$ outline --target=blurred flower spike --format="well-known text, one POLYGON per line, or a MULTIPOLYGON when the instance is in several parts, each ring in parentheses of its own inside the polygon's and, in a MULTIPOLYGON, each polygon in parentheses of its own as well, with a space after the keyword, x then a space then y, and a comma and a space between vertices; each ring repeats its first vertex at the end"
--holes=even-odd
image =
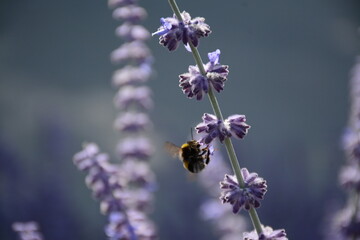
POLYGON ((243 240, 288 240, 284 229, 277 230, 273 230, 272 228, 268 226, 264 227, 262 225, 263 232, 262 232, 259 237, 255 230, 249 233, 247 232, 243 233, 243 240))
POLYGON ((233 213, 238 213, 242 209, 250 210, 251 207, 256 208, 260 207, 260 200, 263 199, 267 189, 266 181, 262 178, 258 177, 258 173, 250 173, 246 168, 242 168, 241 173, 244 180, 245 186, 241 188, 236 178, 234 175, 227 175, 226 173, 224 180, 220 182, 220 189, 224 190, 221 192, 220 200, 224 203, 230 203, 233 208, 233 213))
POLYGON ((196 127, 197 133, 206 133, 200 141, 206 144, 211 143, 215 138, 219 138, 220 142, 224 141, 226 137, 230 137, 233 136, 240 139, 244 138, 247 133, 250 126, 246 123, 246 119, 245 115, 234 115, 230 116, 226 119, 224 121, 220 120, 214 115, 207 113, 202 116, 203 122, 198 124, 196 127))
POLYGON ((173 17, 162 18, 160 19, 161 25, 156 32, 151 35, 160 35, 159 39, 159 43, 165 47, 167 47, 169 51, 173 51, 177 49, 177 48, 181 40, 185 46, 190 42, 196 48, 199 44, 199 38, 208 36, 211 32, 209 25, 205 24, 205 19, 201 17, 197 17, 192 20, 189 13, 184 11, 181 13, 182 21, 177 18, 175 13, 173 17))
POLYGON ((180 84, 179 85, 182 89, 183 93, 187 95, 188 98, 192 98, 196 96, 196 100, 201 100, 204 94, 207 94, 211 85, 218 93, 224 89, 224 84, 227 79, 227 76, 229 72, 227 65, 220 65, 219 62, 220 55, 220 51, 218 48, 217 50, 208 54, 209 62, 203 66, 207 75, 203 76, 198 67, 190 65, 188 69, 189 72, 179 75, 180 81, 179 79, 180 84))

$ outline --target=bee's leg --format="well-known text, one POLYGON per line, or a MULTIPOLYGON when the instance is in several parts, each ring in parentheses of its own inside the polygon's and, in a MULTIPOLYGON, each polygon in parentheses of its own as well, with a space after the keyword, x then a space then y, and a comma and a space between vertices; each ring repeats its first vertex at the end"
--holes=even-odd
POLYGON ((207 150, 203 149, 201 153, 199 155, 201 156, 208 152, 207 150))
POLYGON ((205 161, 206 165, 208 165, 210 161, 210 152, 208 149, 206 156, 206 160, 205 161))

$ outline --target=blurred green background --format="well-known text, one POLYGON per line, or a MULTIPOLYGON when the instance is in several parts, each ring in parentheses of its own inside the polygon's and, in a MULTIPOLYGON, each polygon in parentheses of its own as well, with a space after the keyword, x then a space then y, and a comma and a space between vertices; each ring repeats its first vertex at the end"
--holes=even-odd
MULTIPOLYGON (((258 213, 264 224, 286 229, 290 239, 321 239, 328 215, 344 204, 345 194, 338 186, 337 173, 344 160, 340 145, 340 137, 346 124, 349 106, 348 93, 349 72, 360 49, 358 30, 360 23, 360 2, 356 0, 318 0, 288 1, 284 0, 178 1, 179 7, 192 15, 205 17, 213 32, 208 38, 201 40, 199 51, 206 59, 206 53, 219 48, 222 52, 221 63, 230 65, 230 73, 224 91, 217 97, 225 117, 235 113, 246 114, 248 123, 253 126, 244 140, 234 142, 242 166, 257 172, 268 181, 268 192, 258 213)), ((39 222, 46 239, 104 239, 103 227, 106 221, 99 213, 99 204, 91 199, 89 190, 84 186, 84 174, 78 172, 72 162, 72 155, 80 150, 83 141, 96 141, 104 151, 114 156, 114 149, 120 137, 111 126, 117 113, 112 104, 115 92, 110 83, 112 72, 117 68, 109 62, 109 53, 122 43, 113 33, 119 23, 112 19, 106 1, 69 1, 40 0, 24 1, 1 0, 0 8, 0 240, 17 239, 11 229, 11 222, 33 220, 39 222)), ((162 144, 167 140, 180 144, 189 138, 190 128, 196 126, 204 112, 212 112, 208 100, 199 102, 187 99, 179 89, 177 75, 186 72, 189 64, 194 64, 192 56, 181 47, 172 54, 158 44, 155 36, 149 42, 156 60, 156 76, 149 84, 154 93, 155 108, 151 114, 154 124, 153 139, 157 153, 151 162, 159 183, 153 219, 157 223, 161 239, 217 239, 209 224, 198 218, 198 207, 207 196, 195 181, 190 181, 179 162, 171 160, 162 150, 162 144)), ((140 1, 150 14, 144 25, 153 32, 159 27, 159 18, 173 15, 167 1, 140 1)))

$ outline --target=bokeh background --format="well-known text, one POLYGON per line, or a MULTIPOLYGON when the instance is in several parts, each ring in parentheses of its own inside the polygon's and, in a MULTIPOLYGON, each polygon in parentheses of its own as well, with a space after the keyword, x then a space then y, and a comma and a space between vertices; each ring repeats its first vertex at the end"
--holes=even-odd
MULTIPOLYGON (((264 223, 277 228, 285 228, 290 239, 321 239, 329 215, 344 204, 346 194, 338 187, 337 173, 344 160, 340 145, 341 135, 347 122, 349 72, 359 52, 360 1, 356 0, 318 0, 289 1, 283 0, 179 1, 179 6, 194 15, 205 17, 213 32, 208 38, 202 39, 199 50, 205 59, 207 52, 221 49, 221 63, 230 65, 230 72, 225 91, 217 97, 225 116, 236 113, 245 114, 252 128, 244 140, 234 142, 242 166, 257 172, 268 181, 269 190, 258 213, 264 223)), ((114 156, 114 149, 120 136, 113 131, 112 125, 116 115, 112 102, 115 93, 110 84, 111 74, 117 68, 109 62, 109 53, 122 43, 113 33, 119 23, 112 19, 106 1, 2 0, 0 4, 0 240, 17 239, 11 228, 12 222, 34 220, 39 222, 46 239, 105 239, 103 228, 105 221, 84 183, 84 177, 72 163, 72 155, 80 150, 83 141, 96 141, 104 151, 114 156)), ((192 56, 181 47, 172 54, 158 44, 156 36, 148 42, 156 59, 156 75, 150 83, 154 93, 155 108, 151 115, 154 122, 153 141, 157 153, 151 161, 159 183, 154 211, 151 217, 157 222, 161 239, 217 239, 209 224, 201 220, 198 213, 199 205, 207 196, 196 180, 190 179, 178 161, 171 160, 162 150, 162 143, 167 140, 180 144, 189 138, 190 128, 195 126, 204 112, 211 112, 210 103, 186 99, 179 89, 177 75, 186 72, 189 64, 194 64, 192 56)), ((150 15, 144 25, 152 31, 157 29, 160 17, 172 15, 166 0, 141 1, 150 15)))

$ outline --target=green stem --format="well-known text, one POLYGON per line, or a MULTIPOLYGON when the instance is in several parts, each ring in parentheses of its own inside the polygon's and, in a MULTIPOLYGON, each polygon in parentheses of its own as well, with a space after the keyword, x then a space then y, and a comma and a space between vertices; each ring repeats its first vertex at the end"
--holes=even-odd
POLYGON ((251 207, 249 211, 249 214, 252 221, 252 223, 258 235, 260 235, 262 232, 262 228, 261 223, 256 210, 254 209, 256 208, 251 207))
MULTIPOLYGON (((242 176, 241 171, 240 165, 235 152, 232 142, 230 138, 225 138, 224 143, 234 172, 239 184, 241 188, 245 188, 245 184, 242 176)), ((209 89, 208 96, 214 112, 216 116, 219 120, 224 121, 223 116, 219 105, 211 87, 209 89)), ((197 48, 193 46, 193 45, 190 41, 189 43, 194 59, 202 75, 206 77, 206 71, 201 57, 197 48)), ((249 211, 249 214, 256 232, 260 235, 262 231, 261 222, 255 209, 251 208, 249 211)), ((171 7, 173 11, 179 20, 183 21, 180 11, 177 5, 175 0, 168 0, 171 7)))
POLYGON ((173 11, 177 17, 179 21, 180 19, 181 23, 183 20, 179 9, 177 5, 176 1, 172 0, 168 0, 169 3, 173 11))

